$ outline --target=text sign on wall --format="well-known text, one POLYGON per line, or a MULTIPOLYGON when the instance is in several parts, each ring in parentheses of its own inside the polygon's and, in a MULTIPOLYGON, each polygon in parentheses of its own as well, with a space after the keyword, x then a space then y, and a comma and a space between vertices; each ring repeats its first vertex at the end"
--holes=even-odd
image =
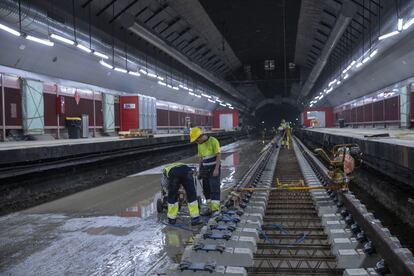
POLYGON ((124 103, 123 108, 126 109, 135 109, 136 108, 136 104, 134 103, 124 103))

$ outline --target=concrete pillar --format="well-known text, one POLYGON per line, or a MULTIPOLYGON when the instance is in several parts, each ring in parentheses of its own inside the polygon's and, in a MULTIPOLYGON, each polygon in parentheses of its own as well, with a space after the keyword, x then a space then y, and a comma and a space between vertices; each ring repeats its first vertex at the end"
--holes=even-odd
POLYGON ((115 132, 114 111, 114 96, 109 94, 103 93, 102 95, 103 115, 103 129, 105 133, 113 133, 115 132))
POLYGON ((406 86, 402 86, 404 87, 401 87, 399 92, 400 94, 400 124, 401 128, 409 128, 410 126, 410 90, 406 88, 408 87, 406 86))
POLYGON ((44 134, 44 108, 43 87, 43 83, 39 81, 35 80, 25 79, 21 79, 22 103, 22 123, 24 135, 37 135, 44 134))

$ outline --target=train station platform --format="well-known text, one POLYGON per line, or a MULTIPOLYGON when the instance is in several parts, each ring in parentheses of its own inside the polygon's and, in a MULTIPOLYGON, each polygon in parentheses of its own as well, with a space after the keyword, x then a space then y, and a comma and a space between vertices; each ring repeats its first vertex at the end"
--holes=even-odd
POLYGON ((328 149, 337 144, 354 143, 358 144, 362 150, 364 163, 369 166, 399 181, 408 185, 414 186, 412 179, 414 172, 414 130, 386 129, 335 128, 304 128, 296 130, 296 134, 305 142, 310 142, 316 145, 324 147, 328 149))
MULTIPOLYGON (((0 254, 7 258, 0 258, 0 275, 58 275, 62 274, 75 275, 162 275, 172 264, 180 262, 183 251, 193 235, 193 230, 198 231, 198 228, 189 226, 189 217, 184 213, 180 214, 180 218, 175 227, 167 226, 165 214, 158 215, 156 211, 156 201, 160 196, 160 171, 165 164, 142 172, 47 203, 19 212, 0 217, 0 254)), ((258 157, 264 146, 260 141, 242 140, 222 147, 222 169, 221 174, 222 192, 237 183, 258 157)), ((194 156, 180 161, 186 163, 196 163, 194 156)))
MULTIPOLYGON (((176 143, 188 144, 188 135, 174 133, 176 134, 155 134, 154 137, 148 138, 139 137, 135 138, 120 138, 119 136, 90 138, 84 139, 67 139, 40 141, 27 141, 5 142, 0 143, 0 166, 21 163, 35 162, 38 163, 43 160, 62 159, 75 156, 96 154, 100 153, 131 149, 141 147, 155 146, 163 144, 176 143)), ((208 135, 213 135, 220 139, 225 139, 231 137, 238 137, 244 133, 236 131, 229 132, 209 132, 208 135)))

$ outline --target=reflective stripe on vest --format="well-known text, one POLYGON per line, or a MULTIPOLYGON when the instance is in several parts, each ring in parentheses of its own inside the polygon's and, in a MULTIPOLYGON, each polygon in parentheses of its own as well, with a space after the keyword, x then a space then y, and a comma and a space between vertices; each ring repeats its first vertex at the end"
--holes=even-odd
POLYGON ((178 163, 173 163, 165 167, 163 170, 164 175, 168 177, 169 175, 169 173, 171 169, 176 167, 185 166, 185 164, 184 163, 180 163, 176 162, 178 163))

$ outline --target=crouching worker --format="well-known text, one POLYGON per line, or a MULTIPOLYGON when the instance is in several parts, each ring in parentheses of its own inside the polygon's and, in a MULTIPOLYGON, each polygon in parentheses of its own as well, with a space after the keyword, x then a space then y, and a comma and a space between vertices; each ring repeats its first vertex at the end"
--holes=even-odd
POLYGON ((178 198, 179 200, 179 189, 181 185, 182 185, 186 193, 187 203, 192 225, 197 225, 202 223, 202 222, 199 216, 199 209, 196 192, 196 188, 194 183, 193 174, 193 170, 185 164, 181 163, 174 163, 169 165, 163 169, 162 181, 162 185, 167 187, 168 193, 168 200, 167 198, 168 206, 167 216, 170 224, 175 224, 177 216, 179 209, 178 198))

